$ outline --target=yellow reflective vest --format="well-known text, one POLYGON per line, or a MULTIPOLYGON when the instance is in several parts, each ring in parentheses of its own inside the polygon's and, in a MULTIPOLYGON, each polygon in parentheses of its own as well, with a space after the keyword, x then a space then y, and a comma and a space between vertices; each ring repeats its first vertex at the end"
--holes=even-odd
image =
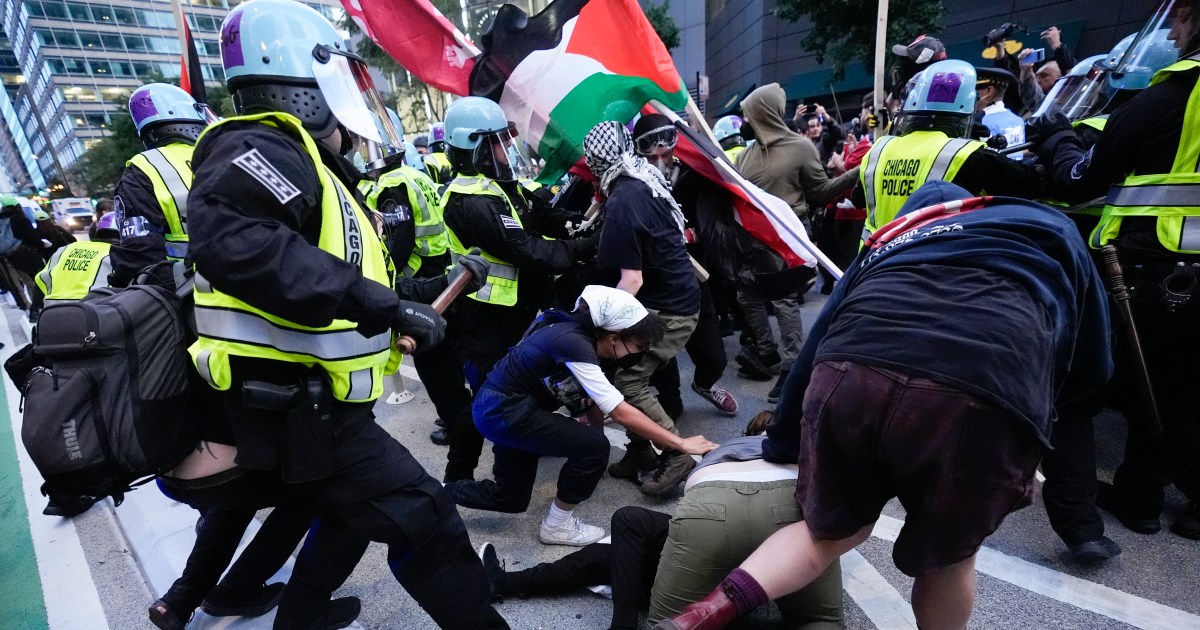
POLYGON ((82 241, 68 244, 56 251, 44 269, 35 277, 35 281, 45 297, 45 305, 63 302, 80 300, 93 290, 109 286, 108 277, 112 270, 110 259, 110 243, 82 241))
MULTIPOLYGON (((327 326, 310 327, 297 324, 254 307, 233 296, 223 293, 200 274, 196 272, 194 295, 198 340, 188 349, 198 371, 210 385, 219 390, 228 390, 232 382, 229 357, 238 356, 275 360, 323 368, 329 376, 334 397, 345 402, 370 402, 383 393, 383 377, 394 372, 399 364, 400 356, 391 333, 387 332, 368 338, 359 333, 355 321, 335 320, 327 326)), ((253 121, 286 130, 303 145, 306 153, 312 158, 321 188, 321 229, 317 246, 327 253, 360 267, 363 277, 392 288, 395 276, 389 272, 385 250, 367 216, 358 205, 353 195, 322 162, 315 142, 293 115, 272 112, 226 119, 206 130, 234 121, 253 121)))
POLYGON ((437 192, 437 185, 424 173, 406 164, 381 176, 365 194, 367 207, 378 211, 377 204, 379 196, 386 189, 401 185, 406 187, 410 208, 413 213, 416 246, 409 257, 402 273, 407 277, 412 277, 421 269, 423 258, 443 256, 449 247, 449 239, 443 217, 441 201, 437 192))
MULTIPOLYGON (((1123 218, 1131 216, 1156 217, 1156 231, 1160 244, 1169 251, 1188 254, 1200 254, 1200 184, 1200 80, 1196 81, 1187 103, 1178 149, 1170 173, 1132 174, 1109 190, 1100 222, 1089 239, 1089 246, 1099 249, 1119 235, 1123 218)), ((1179 61, 1157 72, 1151 82, 1152 86, 1167 80, 1172 74, 1200 69, 1200 54, 1179 61)))
POLYGON ((187 199, 193 177, 191 162, 194 147, 185 143, 174 143, 158 148, 145 151, 135 156, 126 163, 126 167, 135 167, 142 171, 151 181, 155 196, 166 220, 166 231, 164 235, 168 260, 181 261, 186 257, 188 240, 187 231, 187 199))
POLYGON ((968 156, 986 146, 983 142, 959 138, 951 138, 939 131, 914 131, 902 136, 885 136, 879 139, 864 158, 860 171, 860 184, 863 189, 867 207, 867 215, 863 235, 864 240, 880 227, 892 221, 910 195, 929 180, 952 181, 968 156))
POLYGON ((743 145, 738 145, 724 150, 724 152, 728 158, 730 162, 736 164, 737 158, 747 147, 743 145))
MULTIPOLYGON (((487 252, 482 252, 482 256, 491 263, 486 283, 475 293, 468 295, 472 299, 486 303, 502 306, 513 306, 517 303, 518 293, 519 269, 487 252)), ((500 197, 504 202, 513 221, 523 229, 519 214, 508 195, 493 181, 481 176, 459 176, 448 185, 441 199, 441 204, 444 209, 452 194, 469 195, 487 195, 500 197)), ((452 229, 447 226, 449 245, 453 261, 468 252, 452 229)))
POLYGON ((453 175, 453 168, 447 156, 444 152, 432 152, 423 156, 428 176, 436 183, 440 185, 445 184, 453 175))

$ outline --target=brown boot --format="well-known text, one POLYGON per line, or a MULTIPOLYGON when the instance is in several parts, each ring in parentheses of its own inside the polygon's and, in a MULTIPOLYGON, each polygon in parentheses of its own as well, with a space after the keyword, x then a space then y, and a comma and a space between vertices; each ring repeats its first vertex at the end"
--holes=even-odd
POLYGON ((665 453, 659 456, 658 466, 649 474, 642 477, 641 490, 646 495, 658 497, 671 493, 680 483, 684 481, 697 464, 691 455, 679 452, 665 453))
POLYGON ((655 461, 655 454, 648 442, 640 444, 631 442, 622 459, 608 467, 609 476, 620 479, 628 479, 636 483, 638 482, 639 473, 655 461))
POLYGON ((735 605, 722 587, 718 586, 705 598, 686 607, 683 612, 671 619, 664 620, 655 625, 653 630, 714 630, 725 627, 739 616, 735 605))

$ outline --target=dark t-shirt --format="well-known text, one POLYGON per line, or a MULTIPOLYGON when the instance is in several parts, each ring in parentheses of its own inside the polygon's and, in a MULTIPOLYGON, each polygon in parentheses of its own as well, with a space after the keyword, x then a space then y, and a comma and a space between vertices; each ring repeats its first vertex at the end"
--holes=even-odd
POLYGON ((668 201, 654 197, 647 184, 633 178, 623 177, 618 179, 604 205, 605 216, 597 256, 597 266, 608 273, 611 284, 615 286, 621 269, 642 270, 643 284, 636 297, 646 308, 672 315, 690 316, 698 313, 700 308, 700 289, 681 234, 668 201))
POLYGON ((1055 400, 1054 327, 1043 307, 1014 279, 993 271, 963 266, 925 264, 918 266, 900 267, 867 277, 848 294, 835 313, 828 332, 816 350, 816 361, 852 361, 923 376, 984 398, 1036 426, 1050 414, 1055 400))
POLYGON ((524 395, 533 396, 541 407, 550 410, 558 409, 563 404, 549 392, 542 380, 564 369, 566 363, 587 363, 599 365, 594 331, 589 329, 571 316, 557 311, 549 311, 542 319, 555 322, 545 324, 528 335, 512 348, 488 375, 485 386, 508 395, 524 395))

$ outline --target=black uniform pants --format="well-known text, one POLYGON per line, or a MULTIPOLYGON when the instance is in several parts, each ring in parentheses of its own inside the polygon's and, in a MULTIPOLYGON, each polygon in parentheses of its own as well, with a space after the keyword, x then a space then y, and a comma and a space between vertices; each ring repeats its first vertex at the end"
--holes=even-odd
POLYGON ((636 628, 639 612, 647 609, 660 557, 668 536, 670 515, 639 507, 627 506, 616 510, 611 521, 611 544, 594 543, 556 561, 537 565, 532 568, 506 574, 500 584, 501 595, 548 595, 563 594, 582 587, 611 584, 613 591, 613 628, 636 628))
POLYGON ((230 597, 251 594, 282 567, 307 531, 315 515, 311 510, 297 506, 285 506, 273 510, 250 543, 232 566, 230 564, 247 527, 256 514, 253 510, 226 510, 214 508, 198 508, 202 515, 197 532, 197 537, 182 574, 161 598, 181 618, 187 618, 215 587, 230 597), (218 581, 228 566, 230 572, 218 585, 218 581))
POLYGON ((1200 397, 1196 396, 1195 389, 1200 380, 1200 361, 1196 360, 1200 347, 1200 328, 1197 323, 1200 312, 1200 297, 1195 297, 1185 306, 1171 314, 1151 291, 1143 290, 1134 304, 1134 315, 1154 390, 1164 431, 1162 436, 1153 436, 1147 431, 1140 399, 1132 378, 1126 348, 1119 348, 1116 356, 1121 410, 1130 421, 1124 461, 1113 476, 1117 498, 1131 514, 1145 518, 1158 518, 1165 500, 1165 487, 1173 482, 1191 503, 1200 503, 1200 397))
POLYGON ((588 424, 584 424, 540 408, 532 398, 527 396, 508 396, 489 387, 483 387, 477 395, 474 407, 478 429, 494 443, 493 480, 461 481, 445 486, 456 503, 470 508, 511 513, 523 513, 529 505, 540 456, 566 457, 558 478, 557 498, 565 504, 577 504, 591 497, 603 474, 610 454, 610 445, 603 432, 588 424))
MULTIPOLYGON (((684 348, 695 365, 693 381, 699 388, 707 390, 717 383, 723 374, 728 361, 720 329, 720 320, 713 298, 710 282, 705 282, 701 285, 701 309, 696 327, 684 348)), ((668 412, 678 409, 682 413, 681 384, 677 359, 673 358, 652 375, 650 383, 656 388, 660 402, 668 412)))
MULTIPOLYGON (((485 574, 453 502, 444 488, 424 471, 407 450, 375 423, 370 404, 332 403, 333 473, 324 479, 292 484, 282 483, 279 470, 235 470, 217 474, 223 479, 187 482, 176 497, 190 504, 235 509, 257 509, 270 506, 302 505, 319 511, 321 515, 297 558, 292 577, 284 591, 275 623, 275 628, 306 628, 319 621, 333 592, 348 578, 371 540, 389 545, 389 566, 396 578, 441 628, 505 628, 509 627, 492 607, 485 574)), ((238 433, 259 448, 266 448, 267 427, 287 427, 284 414, 245 408, 239 381, 221 397, 231 424, 244 430, 238 433)), ((238 462, 256 459, 239 444, 238 462)), ((265 378, 272 370, 261 371, 265 378)))
POLYGON ((1054 530, 1069 547, 1098 540, 1105 534, 1103 521, 1095 506, 1098 484, 1096 476, 1096 452, 1093 420, 1102 407, 1097 396, 1061 408, 1051 438, 1052 449, 1044 455, 1041 466, 1046 479, 1042 492, 1047 515, 1054 530))
MULTIPOLYGON (((448 418, 443 417, 447 422, 449 445, 448 459, 444 479, 446 483, 462 480, 472 480, 483 448, 484 439, 476 427, 471 412, 458 417, 452 427, 448 418)), ((472 392, 479 392, 487 375, 502 357, 506 351, 479 352, 464 348, 463 357, 463 371, 472 392)))
POLYGON ((482 446, 482 440, 474 429, 471 414, 471 391, 465 385, 463 356, 461 347, 453 336, 448 336, 437 349, 431 352, 413 355, 414 366, 439 416, 443 419, 450 441, 445 479, 450 480, 471 477, 478 461, 482 446), (455 435, 465 431, 466 435, 455 439, 455 435))

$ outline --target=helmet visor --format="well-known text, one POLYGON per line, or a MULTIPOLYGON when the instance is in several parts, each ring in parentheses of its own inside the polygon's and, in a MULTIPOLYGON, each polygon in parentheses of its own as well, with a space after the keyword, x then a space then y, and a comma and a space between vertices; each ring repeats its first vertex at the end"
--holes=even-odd
MULTIPOLYGON (((376 156, 375 160, 403 152, 403 142, 400 134, 393 124, 363 60, 351 54, 324 46, 319 46, 314 50, 313 73, 319 88, 331 111, 342 126, 361 139, 367 153, 364 157, 376 156)), ((370 168, 372 160, 368 160, 366 165, 370 168)))
POLYGON ((206 125, 212 125, 221 120, 221 118, 217 115, 213 109, 206 104, 202 103, 196 103, 194 106, 196 110, 204 120, 206 125))
POLYGON ((523 143, 519 139, 515 126, 511 122, 507 128, 500 131, 482 133, 478 147, 474 148, 473 161, 479 173, 498 181, 512 181, 532 177, 531 162, 524 149, 523 143))
POLYGON ((1121 80, 1125 74, 1149 67, 1149 59, 1155 56, 1155 51, 1161 48, 1170 30, 1176 4, 1175 0, 1164 0, 1123 52, 1118 50, 1105 61, 1112 73, 1112 79, 1121 80))
POLYGON ((1098 63, 1084 75, 1068 75, 1057 80, 1033 116, 1036 117, 1055 112, 1060 112, 1072 121, 1080 120, 1100 112, 1108 100, 1107 80, 1108 70, 1098 63))
POLYGON ((678 138, 678 131, 673 125, 656 128, 644 133, 636 139, 635 143, 638 154, 645 156, 651 154, 656 148, 672 149, 676 146, 678 138))

